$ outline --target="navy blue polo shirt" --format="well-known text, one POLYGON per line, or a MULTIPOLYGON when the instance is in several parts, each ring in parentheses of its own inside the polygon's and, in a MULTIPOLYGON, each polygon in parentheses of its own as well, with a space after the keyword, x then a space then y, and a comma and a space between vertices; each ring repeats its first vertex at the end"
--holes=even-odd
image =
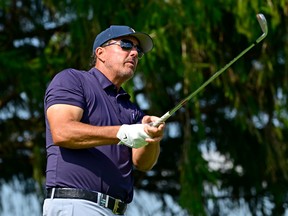
MULTIPOLYGON (((63 187, 78 188, 100 192, 122 200, 128 203, 132 201, 133 195, 133 180, 132 149, 122 145, 108 145, 92 148, 78 150, 59 147, 53 144, 49 125, 46 118, 46 147, 47 153, 46 188, 57 187, 63 187)), ((102 126, 140 123, 144 115, 142 111, 134 104, 130 101, 130 97, 122 88, 117 92, 116 88, 101 72, 93 67, 89 72, 72 69, 67 69, 57 74, 49 85, 46 91, 44 103, 45 111, 52 105, 57 104, 67 104, 76 106, 82 108, 84 112, 81 122, 93 125, 102 126)))

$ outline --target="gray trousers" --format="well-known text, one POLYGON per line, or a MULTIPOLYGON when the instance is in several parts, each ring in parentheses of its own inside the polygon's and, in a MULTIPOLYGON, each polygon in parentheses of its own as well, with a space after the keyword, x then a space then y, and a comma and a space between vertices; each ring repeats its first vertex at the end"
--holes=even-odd
POLYGON ((115 216, 111 210, 107 208, 105 208, 93 202, 79 199, 61 199, 57 198, 53 199, 47 198, 49 199, 45 199, 43 207, 43 216, 96 216, 115 216))

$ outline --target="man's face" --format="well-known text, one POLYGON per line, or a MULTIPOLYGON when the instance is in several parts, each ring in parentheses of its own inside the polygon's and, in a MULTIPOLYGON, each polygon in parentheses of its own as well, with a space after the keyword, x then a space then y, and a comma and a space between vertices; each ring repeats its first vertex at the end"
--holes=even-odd
POLYGON ((137 66, 138 62, 138 53, 136 47, 139 44, 136 38, 129 36, 127 37, 123 37, 111 40, 101 48, 104 49, 104 53, 105 53, 102 57, 103 62, 106 69, 108 69, 109 75, 110 76, 112 76, 112 79, 119 79, 119 81, 124 82, 131 78, 133 76, 137 66), (121 40, 125 42, 125 41, 129 43, 132 41, 133 45, 132 49, 129 49, 121 48, 121 40))

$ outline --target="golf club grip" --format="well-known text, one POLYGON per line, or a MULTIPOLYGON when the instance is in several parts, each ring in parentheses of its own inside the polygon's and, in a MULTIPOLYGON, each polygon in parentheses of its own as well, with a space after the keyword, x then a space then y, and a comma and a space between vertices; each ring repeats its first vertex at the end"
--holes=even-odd
POLYGON ((168 112, 164 114, 164 115, 160 117, 160 119, 155 122, 152 123, 153 128, 154 127, 158 127, 160 124, 165 122, 171 115, 169 112, 168 110, 168 112))

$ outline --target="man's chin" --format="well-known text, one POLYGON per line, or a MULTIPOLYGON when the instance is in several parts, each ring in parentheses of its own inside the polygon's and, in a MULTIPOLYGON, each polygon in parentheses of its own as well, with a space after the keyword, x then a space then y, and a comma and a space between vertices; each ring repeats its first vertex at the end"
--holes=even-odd
POLYGON ((122 79, 127 81, 127 80, 131 79, 134 75, 134 71, 132 71, 128 73, 127 71, 125 74, 122 74, 122 79))

